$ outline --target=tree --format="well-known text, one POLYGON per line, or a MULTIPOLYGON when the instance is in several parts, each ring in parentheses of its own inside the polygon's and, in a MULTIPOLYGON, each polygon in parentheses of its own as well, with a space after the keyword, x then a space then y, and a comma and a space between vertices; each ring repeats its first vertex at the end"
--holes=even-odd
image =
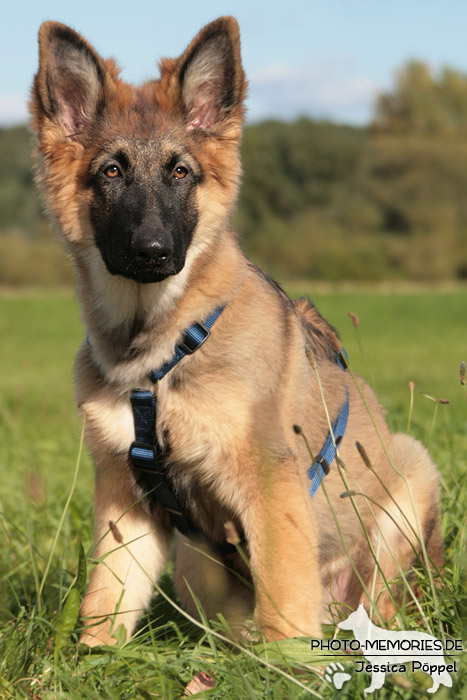
POLYGON ((415 135, 453 137, 467 134, 467 75, 451 68, 446 68, 436 78, 426 63, 419 61, 409 61, 396 75, 395 86, 392 92, 384 93, 377 99, 373 129, 378 133, 388 133, 396 135, 410 134, 415 135))

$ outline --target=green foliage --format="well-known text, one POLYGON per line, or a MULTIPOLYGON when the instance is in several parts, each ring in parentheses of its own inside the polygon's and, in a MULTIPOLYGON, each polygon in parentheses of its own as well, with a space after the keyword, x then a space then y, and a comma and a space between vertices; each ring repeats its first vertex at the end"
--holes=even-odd
MULTIPOLYGON (((323 680, 325 662, 308 652, 306 639, 275 644, 247 643, 236 645, 227 641, 224 621, 212 620, 204 629, 190 621, 170 601, 174 596, 170 573, 164 576, 158 592, 134 639, 127 643, 120 639, 114 647, 88 651, 76 643, 81 623, 74 624, 85 573, 81 541, 90 559, 92 547, 92 464, 84 455, 76 488, 67 509, 79 447, 80 427, 73 401, 71 370, 73 356, 83 338, 77 305, 71 295, 0 296, 0 363, 2 367, 0 394, 0 462, 3 466, 0 489, 0 699, 47 698, 109 699, 142 698, 179 699, 185 686, 200 670, 215 676, 216 686, 204 695, 213 699, 255 698, 303 700, 308 697, 329 698, 361 698, 369 675, 352 673, 352 662, 341 659, 353 678, 338 691, 323 680), (51 558, 41 597, 37 594, 51 558)), ((433 596, 422 570, 413 571, 426 596, 420 601, 435 631, 440 623, 448 635, 460 639, 465 631, 467 604, 465 537, 467 494, 465 487, 467 396, 459 380, 459 363, 467 358, 466 291, 394 294, 358 293, 312 295, 320 310, 340 331, 354 370, 373 379, 393 430, 406 430, 410 379, 416 384, 411 432, 426 442, 442 474, 442 506, 446 564, 439 596, 440 616, 434 614, 433 596), (358 338, 348 316, 349 310, 359 315, 358 338), (450 404, 437 404, 421 394, 450 399, 450 404), (366 356, 360 355, 359 340, 366 356)), ((393 674, 377 697, 405 700, 426 698, 429 677, 393 674)), ((465 698, 466 668, 461 658, 452 689, 439 691, 442 698, 465 698)), ((422 624, 417 613, 401 610, 404 629, 420 629, 422 624)), ((292 290, 298 295, 311 291, 303 287, 292 290)), ((336 631, 331 626, 323 631, 328 638, 336 631)))
POLYGON ((377 102, 374 128, 385 133, 400 134, 417 134, 423 136, 464 137, 467 133, 467 75, 450 68, 445 68, 438 77, 434 76, 429 66, 422 61, 410 61, 397 73, 395 87, 392 92, 380 95, 377 102))
POLYGON ((81 541, 79 544, 79 551, 78 572, 76 577, 76 581, 74 586, 77 590, 80 595, 84 593, 86 585, 87 577, 87 565, 86 554, 81 541))
POLYGON ((464 194, 467 186, 467 147, 463 141, 450 139, 429 139, 418 134, 395 136, 327 124, 319 124, 303 119, 293 124, 268 123, 247 127, 242 150, 245 173, 236 223, 248 255, 278 277, 295 278, 374 280, 389 279, 436 280, 467 278, 467 207, 464 194))
POLYGON ((80 602, 80 594, 77 588, 73 587, 70 591, 55 626, 54 657, 55 665, 59 660, 60 651, 69 643, 71 635, 75 627, 78 618, 80 602))
POLYGON ((0 221, 2 230, 15 229, 27 231, 29 237, 38 237, 43 231, 38 199, 33 186, 33 176, 30 151, 31 146, 29 137, 25 127, 15 127, 8 129, 0 129, 0 221))

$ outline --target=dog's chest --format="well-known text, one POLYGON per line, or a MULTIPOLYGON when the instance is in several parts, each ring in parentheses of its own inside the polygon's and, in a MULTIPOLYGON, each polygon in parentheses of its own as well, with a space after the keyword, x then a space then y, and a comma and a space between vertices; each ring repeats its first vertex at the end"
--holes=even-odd
MULTIPOLYGON (((242 418, 243 412, 226 402, 218 402, 213 405, 211 391, 199 391, 192 392, 160 391, 157 400, 157 439, 163 450, 163 463, 172 491, 176 496, 181 508, 203 532, 209 533, 213 541, 220 542, 225 538, 225 523, 236 520, 235 514, 240 511, 239 469, 241 445, 245 445, 246 423, 242 418)), ((135 427, 129 392, 122 394, 105 391, 82 405, 86 415, 87 438, 98 471, 101 463, 114 465, 116 479, 123 464, 131 465, 129 454, 131 445, 135 439, 135 427)), ((143 490, 152 490, 153 486, 150 478, 149 489, 136 468, 132 466, 133 475, 143 490)), ((137 489, 135 497, 141 496, 137 489)))
MULTIPOLYGON (((235 455, 247 439, 248 429, 247 420, 242 406, 235 402, 232 396, 225 397, 225 390, 216 386, 206 387, 185 391, 170 390, 168 384, 158 392, 155 420, 158 441, 167 454, 169 462, 177 465, 181 481, 188 485, 195 473, 198 479, 212 481, 228 464, 235 461, 235 455)), ((120 391, 107 386, 81 403, 86 418, 87 441, 99 467, 100 455, 127 455, 135 436, 135 425, 129 390, 120 391)))

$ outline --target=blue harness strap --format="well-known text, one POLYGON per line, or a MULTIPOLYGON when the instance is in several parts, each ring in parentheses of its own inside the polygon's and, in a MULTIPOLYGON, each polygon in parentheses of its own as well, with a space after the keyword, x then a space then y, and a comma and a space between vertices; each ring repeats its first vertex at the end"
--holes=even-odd
MULTIPOLYGON (((168 513, 172 524, 184 535, 194 540, 205 541, 204 533, 195 525, 180 504, 166 467, 165 456, 156 436, 157 398, 151 391, 141 390, 132 390, 130 398, 132 407, 135 431, 135 441, 130 445, 129 457, 137 481, 147 496, 151 496, 154 501, 160 503, 168 513)), ((209 337, 211 328, 224 309, 223 305, 214 310, 204 321, 192 324, 185 332, 181 341, 175 348, 172 358, 159 368, 150 372, 149 377, 155 385, 160 380, 187 355, 193 354, 209 337)), ((212 545, 217 554, 226 555, 237 551, 235 546, 226 541, 212 545)), ((241 542, 245 541, 242 535, 241 542)))
POLYGON ((197 529, 185 515, 179 504, 166 472, 164 454, 156 438, 155 428, 157 411, 157 398, 149 391, 133 390, 130 397, 133 413, 135 429, 135 440, 130 447, 130 460, 132 464, 137 482, 143 489, 146 495, 150 495, 161 504, 168 511, 171 521, 184 535, 194 538, 198 533, 197 529))
MULTIPOLYGON (((310 485, 309 492, 311 497, 314 496, 325 477, 330 472, 330 466, 336 457, 337 450, 344 436, 347 424, 349 412, 349 393, 346 387, 346 398, 344 403, 328 434, 323 447, 308 471, 308 476, 310 479, 310 485)), ((342 348, 342 353, 337 359, 337 363, 342 370, 346 370, 348 357, 346 351, 342 348)))
POLYGON ((150 379, 155 383, 160 380, 177 364, 188 354, 192 354, 206 341, 210 334, 210 330, 225 307, 221 306, 216 309, 202 322, 192 324, 185 332, 181 342, 175 348, 174 354, 171 359, 164 364, 161 368, 151 371, 149 375, 150 379))

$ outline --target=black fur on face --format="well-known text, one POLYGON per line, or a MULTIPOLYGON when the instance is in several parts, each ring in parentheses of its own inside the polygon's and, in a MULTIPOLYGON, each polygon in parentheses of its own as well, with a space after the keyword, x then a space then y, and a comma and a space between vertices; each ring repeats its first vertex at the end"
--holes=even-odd
POLYGON ((149 139, 120 139, 105 147, 93 160, 90 169, 90 185, 94 193, 90 209, 91 219, 95 234, 95 240, 109 273, 123 276, 140 283, 150 283, 159 282, 172 275, 178 274, 184 266, 186 256, 198 219, 196 204, 196 188, 202 178, 200 165, 184 145, 175 143, 167 144, 149 139))

